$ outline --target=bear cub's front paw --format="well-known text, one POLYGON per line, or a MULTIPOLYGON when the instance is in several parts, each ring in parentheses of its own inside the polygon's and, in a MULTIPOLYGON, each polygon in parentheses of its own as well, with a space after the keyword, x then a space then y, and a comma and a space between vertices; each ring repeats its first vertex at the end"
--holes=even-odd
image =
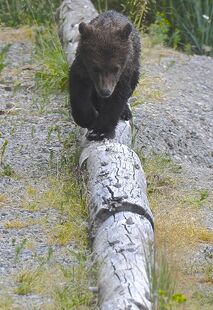
POLYGON ((105 133, 95 132, 94 130, 90 130, 86 135, 86 138, 90 141, 100 141, 106 138, 107 139, 113 139, 115 135, 115 133, 113 132, 109 133, 105 133))
POLYGON ((120 119, 121 117, 121 120, 127 121, 131 119, 132 118, 132 114, 130 109, 128 105, 125 105, 124 109, 123 110, 120 119))

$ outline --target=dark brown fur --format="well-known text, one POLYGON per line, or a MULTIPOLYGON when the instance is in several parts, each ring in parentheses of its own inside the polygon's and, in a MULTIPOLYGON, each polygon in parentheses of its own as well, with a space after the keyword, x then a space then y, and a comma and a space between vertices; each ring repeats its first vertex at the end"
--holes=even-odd
POLYGON ((127 105, 127 101, 137 85, 139 73, 140 40, 138 32, 126 17, 114 11, 110 11, 99 15, 88 24, 82 23, 78 26, 81 37, 78 47, 75 60, 72 65, 70 71, 70 92, 72 112, 74 119, 79 126, 87 128, 91 131, 88 137, 90 139, 99 140, 103 138, 111 138, 114 136, 115 128, 120 118, 127 119, 131 118, 131 113, 127 105))

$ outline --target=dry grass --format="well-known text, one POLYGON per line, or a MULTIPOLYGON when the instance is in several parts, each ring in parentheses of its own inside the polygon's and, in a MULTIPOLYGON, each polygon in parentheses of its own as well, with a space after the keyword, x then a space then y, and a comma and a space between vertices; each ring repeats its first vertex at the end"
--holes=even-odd
POLYGON ((7 198, 5 194, 0 194, 0 206, 7 202, 7 198))
POLYGON ((137 97, 137 101, 133 102, 133 107, 139 104, 150 102, 162 102, 164 98, 163 89, 163 81, 157 76, 148 76, 147 74, 143 74, 140 79, 136 89, 133 95, 137 97))
POLYGON ((18 219, 13 220, 9 221, 3 226, 7 229, 21 229, 29 226, 30 224, 28 222, 24 222, 18 219))
POLYGON ((6 27, 0 27, 0 41, 6 43, 11 43, 23 41, 31 41, 33 37, 33 31, 31 27, 27 26, 23 26, 19 28, 18 29, 6 27))
POLYGON ((41 222, 40 220, 30 219, 26 221, 25 222, 19 219, 13 219, 15 220, 7 221, 4 226, 7 229, 22 229, 28 227, 32 225, 39 224, 37 223, 41 222))
MULTIPOLYGON (((156 249, 158 253, 162 253, 166 257, 171 270, 171 277, 176 280, 176 290, 184 293, 187 297, 187 303, 176 309, 194 310, 200 308, 200 302, 191 298, 201 278, 203 282, 210 283, 213 267, 204 262, 198 277, 197 270, 193 270, 190 260, 197 247, 203 243, 213 244, 213 232, 203 227, 201 223, 202 213, 202 208, 203 202, 207 206, 210 201, 207 190, 199 190, 191 188, 187 188, 187 181, 184 176, 184 171, 181 171, 180 167, 172 163, 169 158, 155 155, 147 158, 141 157, 145 171, 148 183, 148 191, 149 201, 155 217, 155 227, 156 249)), ((208 305, 202 309, 210 309, 208 305)))
POLYGON ((50 295, 55 288, 56 284, 64 282, 64 278, 59 266, 56 265, 52 266, 47 264, 45 265, 41 265, 36 268, 37 269, 31 270, 24 270, 20 272, 16 275, 16 283, 17 285, 15 289, 15 293, 19 295, 26 295, 31 293, 38 294, 46 294, 50 295))
POLYGON ((0 309, 3 310, 9 310, 13 309, 13 299, 12 301, 11 297, 7 296, 0 296, 0 309))
POLYGON ((142 63, 145 64, 150 64, 154 65, 159 64, 162 58, 165 57, 170 57, 174 56, 176 60, 177 59, 181 59, 186 56, 185 55, 173 49, 163 46, 163 44, 154 46, 153 47, 152 42, 149 36, 145 34, 143 34, 142 39, 142 63))
POLYGON ((56 243, 62 245, 64 245, 70 242, 74 242, 80 246, 81 248, 86 246, 88 241, 87 225, 86 221, 88 216, 86 206, 86 199, 85 195, 82 195, 82 184, 80 184, 72 177, 67 178, 56 179, 50 179, 51 189, 44 193, 42 200, 43 206, 51 207, 57 209, 63 215, 63 219, 59 224, 55 225, 49 235, 49 240, 51 244, 56 243))
POLYGON ((176 193, 172 190, 165 193, 152 193, 150 199, 150 203, 153 209, 155 215, 156 227, 156 234, 157 246, 161 248, 165 247, 168 251, 170 255, 177 256, 177 263, 179 262, 181 265, 180 255, 182 257, 189 251, 191 247, 195 247, 201 242, 206 242, 213 243, 213 232, 206 229, 201 226, 199 219, 200 217, 197 210, 192 206, 188 207, 181 205, 179 197, 180 192, 176 193))

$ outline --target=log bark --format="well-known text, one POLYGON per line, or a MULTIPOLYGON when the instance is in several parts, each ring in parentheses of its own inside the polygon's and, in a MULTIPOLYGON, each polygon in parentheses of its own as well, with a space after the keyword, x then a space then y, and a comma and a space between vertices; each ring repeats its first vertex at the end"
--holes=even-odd
MULTIPOLYGON (((151 310, 151 286, 149 276, 149 271, 153 258, 154 222, 147 198, 146 191, 146 179, 138 156, 131 148, 131 127, 129 122, 120 121, 116 129, 115 139, 96 142, 87 141, 84 130, 81 139, 82 151, 79 163, 86 170, 89 199, 89 214, 90 228, 94 258, 98 266, 98 287, 99 309, 103 310, 132 309, 151 310)), ((59 35, 63 47, 67 55, 68 63, 72 63, 79 38, 78 31, 78 25, 82 20, 87 22, 98 14, 89 0, 64 0, 57 12, 59 35)))
POLYGON ((96 16, 99 15, 90 0, 64 0, 58 9, 55 16, 58 27, 58 33, 59 37, 67 58, 69 65, 71 65, 73 61, 75 56, 75 52, 78 44, 79 38, 78 25, 82 22, 88 22, 96 16))

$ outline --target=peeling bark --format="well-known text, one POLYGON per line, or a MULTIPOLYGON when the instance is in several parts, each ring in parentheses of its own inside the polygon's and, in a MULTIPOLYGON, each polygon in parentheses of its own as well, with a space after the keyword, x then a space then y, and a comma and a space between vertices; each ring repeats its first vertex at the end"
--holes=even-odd
MULTIPOLYGON (((98 275, 98 285, 99 309, 103 310, 134 309, 151 310, 149 274, 150 266, 152 259, 154 232, 153 216, 149 207, 146 192, 146 179, 138 156, 131 148, 131 128, 129 122, 120 121, 116 129, 115 139, 98 142, 91 142, 86 139, 84 131, 81 138, 82 152, 80 158, 80 166, 86 169, 88 178, 89 206, 90 225, 94 256, 99 268, 98 275)), ((56 13, 59 27, 59 35, 63 47, 66 53, 69 64, 72 63, 79 38, 78 33, 78 25, 82 20, 87 22, 98 14, 89 0, 78 1, 74 0, 64 0, 56 13)))

